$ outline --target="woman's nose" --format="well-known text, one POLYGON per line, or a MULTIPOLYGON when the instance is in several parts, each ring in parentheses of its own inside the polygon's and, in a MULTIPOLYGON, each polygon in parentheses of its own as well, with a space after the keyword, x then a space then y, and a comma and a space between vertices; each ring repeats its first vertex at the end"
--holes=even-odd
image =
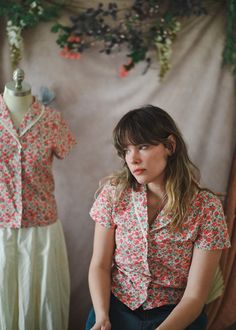
POLYGON ((138 152, 134 151, 130 154, 130 160, 131 164, 137 164, 141 162, 140 156, 139 156, 138 152))

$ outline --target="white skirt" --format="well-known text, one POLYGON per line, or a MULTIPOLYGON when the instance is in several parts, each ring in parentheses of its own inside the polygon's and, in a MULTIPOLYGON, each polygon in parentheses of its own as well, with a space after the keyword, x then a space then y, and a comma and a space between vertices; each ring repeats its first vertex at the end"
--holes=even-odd
POLYGON ((6 228, 0 228, 0 330, 66 330, 68 326, 69 302, 70 285, 69 276, 68 263, 64 236, 61 224, 59 221, 51 225, 43 227, 36 227, 16 229, 6 228))

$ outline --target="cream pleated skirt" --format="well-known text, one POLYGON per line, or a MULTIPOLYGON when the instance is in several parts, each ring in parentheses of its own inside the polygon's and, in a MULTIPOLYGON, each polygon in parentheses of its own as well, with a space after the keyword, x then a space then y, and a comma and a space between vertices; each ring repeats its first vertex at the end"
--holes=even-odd
POLYGON ((16 229, 6 228, 0 228, 0 330, 68 330, 69 298, 70 286, 67 255, 62 227, 59 221, 54 224, 43 227, 36 227, 16 229))

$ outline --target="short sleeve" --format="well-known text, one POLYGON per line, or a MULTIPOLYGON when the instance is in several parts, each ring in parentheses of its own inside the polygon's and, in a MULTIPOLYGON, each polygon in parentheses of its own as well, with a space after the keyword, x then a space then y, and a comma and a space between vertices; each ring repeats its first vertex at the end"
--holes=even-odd
POLYGON ((76 144, 76 141, 74 137, 67 124, 59 112, 58 112, 56 116, 55 121, 53 124, 53 138, 54 140, 53 151, 56 157, 63 159, 69 152, 72 147, 72 146, 76 144))
POLYGON ((113 213, 114 195, 115 187, 110 185, 111 184, 106 184, 96 199, 90 211, 90 215, 92 219, 108 229, 116 227, 115 226, 113 219, 113 213))
POLYGON ((223 249, 231 247, 228 231, 222 206, 221 201, 216 197, 212 195, 214 197, 211 197, 204 207, 201 220, 200 229, 197 238, 195 242, 195 246, 200 249, 209 250, 223 249))

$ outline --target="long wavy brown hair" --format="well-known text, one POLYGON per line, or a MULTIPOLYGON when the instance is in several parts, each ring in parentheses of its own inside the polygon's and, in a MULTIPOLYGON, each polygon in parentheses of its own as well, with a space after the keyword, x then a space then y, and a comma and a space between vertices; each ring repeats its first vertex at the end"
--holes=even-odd
POLYGON ((125 114, 116 125, 113 132, 113 141, 118 154, 123 159, 123 167, 121 171, 110 176, 109 180, 117 185, 117 194, 118 198, 126 188, 138 189, 139 184, 131 173, 125 161, 125 150, 127 143, 135 145, 144 144, 149 144, 156 145, 162 143, 167 149, 171 147, 168 137, 172 134, 176 141, 175 151, 168 157, 167 166, 165 172, 165 190, 167 198, 165 209, 166 214, 170 211, 173 215, 172 228, 180 228, 183 222, 194 195, 200 189, 199 182, 199 171, 189 158, 186 145, 179 130, 171 116, 165 111, 158 107, 150 105, 147 105, 140 108, 132 110, 125 114))

